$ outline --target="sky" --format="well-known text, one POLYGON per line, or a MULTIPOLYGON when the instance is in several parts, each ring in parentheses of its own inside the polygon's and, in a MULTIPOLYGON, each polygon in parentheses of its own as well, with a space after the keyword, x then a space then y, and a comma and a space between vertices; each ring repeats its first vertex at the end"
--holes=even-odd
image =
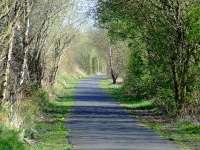
POLYGON ((81 27, 83 31, 86 30, 86 31, 89 30, 96 28, 94 26, 95 22, 94 17, 91 16, 91 13, 93 9, 95 9, 96 4, 96 0, 75 0, 79 2, 77 2, 77 7, 78 13, 81 15, 79 16, 85 19, 85 21, 82 25, 82 27, 81 27))
POLYGON ((73 24, 79 31, 83 32, 87 32, 93 30, 95 30, 96 27, 94 26, 95 22, 94 17, 92 17, 91 13, 95 8, 96 4, 96 0, 72 0, 73 7, 71 9, 70 14, 68 14, 64 21, 64 24, 73 24))

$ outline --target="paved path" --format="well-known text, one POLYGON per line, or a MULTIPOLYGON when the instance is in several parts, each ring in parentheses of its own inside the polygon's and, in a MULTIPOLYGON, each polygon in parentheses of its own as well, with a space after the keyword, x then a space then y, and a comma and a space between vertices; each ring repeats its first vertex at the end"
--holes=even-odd
POLYGON ((140 126, 138 121, 120 107, 118 103, 114 102, 111 97, 106 94, 99 86, 100 77, 92 77, 81 82, 76 91, 76 99, 75 106, 70 117, 68 124, 69 132, 70 136, 69 141, 74 147, 75 150, 182 150, 178 146, 167 140, 163 140, 156 134, 151 130, 140 126))

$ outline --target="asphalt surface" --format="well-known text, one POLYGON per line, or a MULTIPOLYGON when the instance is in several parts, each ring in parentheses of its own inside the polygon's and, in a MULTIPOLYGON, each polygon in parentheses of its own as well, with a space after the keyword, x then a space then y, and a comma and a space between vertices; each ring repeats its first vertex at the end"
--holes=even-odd
POLYGON ((88 79, 82 80, 76 90, 76 94, 75 96, 76 102, 69 119, 67 123, 67 127, 69 130, 69 142, 73 145, 75 150, 182 150, 179 146, 170 141, 162 139, 160 136, 155 133, 150 129, 143 127, 133 116, 128 113, 116 102, 105 92, 99 87, 99 82, 102 78, 97 76, 88 79))

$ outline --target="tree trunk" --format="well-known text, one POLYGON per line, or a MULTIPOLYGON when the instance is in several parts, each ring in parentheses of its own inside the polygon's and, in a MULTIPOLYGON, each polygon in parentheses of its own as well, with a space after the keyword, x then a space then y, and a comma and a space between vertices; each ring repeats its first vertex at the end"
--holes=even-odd
POLYGON ((13 30, 11 34, 9 47, 8 52, 6 68, 5 75, 4 89, 3 94, 3 101, 14 101, 15 98, 11 95, 14 95, 12 94, 13 92, 12 85, 13 87, 11 79, 13 74, 12 65, 12 61, 13 51, 15 39, 16 25, 15 27, 14 25, 13 30))
POLYGON ((25 23, 25 29, 23 39, 23 49, 24 55, 22 69, 20 85, 21 87, 21 96, 23 97, 25 90, 27 87, 29 80, 30 77, 29 76, 28 60, 29 48, 29 32, 30 24, 29 20, 30 6, 30 2, 31 1, 27 0, 25 2, 25 20, 24 25, 25 23))
POLYGON ((113 70, 111 68, 111 75, 113 83, 114 84, 118 83, 117 82, 117 79, 114 74, 113 70))
POLYGON ((177 75, 177 73, 176 66, 174 60, 172 60, 172 66, 171 64, 172 73, 172 77, 174 84, 173 82, 174 88, 174 92, 176 104, 176 105, 179 110, 180 104, 180 90, 179 86, 180 88, 177 75))
POLYGON ((110 72, 113 82, 113 84, 116 84, 117 82, 117 77, 114 72, 112 64, 112 48, 110 48, 109 51, 109 62, 110 68, 110 72))
POLYGON ((7 61, 8 49, 6 48, 4 48, 2 54, 1 52, 0 61, 0 100, 4 99, 3 98, 3 94, 5 78, 6 66, 7 61))

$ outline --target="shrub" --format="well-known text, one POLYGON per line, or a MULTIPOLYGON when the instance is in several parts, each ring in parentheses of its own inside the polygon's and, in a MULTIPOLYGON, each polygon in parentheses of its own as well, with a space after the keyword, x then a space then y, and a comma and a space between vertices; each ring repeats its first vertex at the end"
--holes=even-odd
POLYGON ((170 115, 175 115, 177 111, 176 107, 176 103, 174 99, 173 92, 171 89, 165 89, 163 88, 159 90, 154 101, 154 105, 158 107, 162 112, 167 114, 170 115))

